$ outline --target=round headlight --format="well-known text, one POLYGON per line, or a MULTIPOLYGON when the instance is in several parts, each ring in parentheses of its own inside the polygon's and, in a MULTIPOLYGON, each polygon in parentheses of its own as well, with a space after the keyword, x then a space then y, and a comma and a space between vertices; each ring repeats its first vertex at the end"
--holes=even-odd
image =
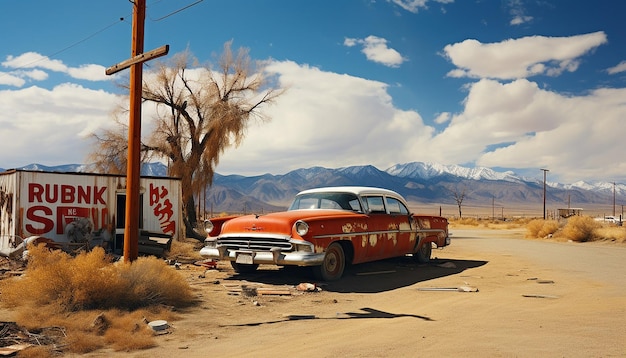
POLYGON ((309 229, 309 225, 306 222, 302 221, 297 221, 295 224, 295 229, 298 235, 303 236, 307 234, 309 229))
POLYGON ((213 231, 214 227, 213 223, 209 220, 205 220, 204 223, 204 229, 207 234, 211 233, 213 231))

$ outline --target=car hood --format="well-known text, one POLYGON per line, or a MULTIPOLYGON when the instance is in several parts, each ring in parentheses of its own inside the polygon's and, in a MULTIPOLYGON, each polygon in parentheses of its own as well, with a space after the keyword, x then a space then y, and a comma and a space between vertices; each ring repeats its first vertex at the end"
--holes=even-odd
POLYGON ((359 213, 341 210, 324 210, 317 209, 313 210, 296 210, 273 213, 262 215, 246 215, 232 219, 226 222, 222 228, 221 235, 244 232, 261 234, 266 233, 287 235, 291 235, 293 226, 296 221, 301 220, 308 222, 320 220, 327 220, 341 218, 352 218, 365 215, 359 213))

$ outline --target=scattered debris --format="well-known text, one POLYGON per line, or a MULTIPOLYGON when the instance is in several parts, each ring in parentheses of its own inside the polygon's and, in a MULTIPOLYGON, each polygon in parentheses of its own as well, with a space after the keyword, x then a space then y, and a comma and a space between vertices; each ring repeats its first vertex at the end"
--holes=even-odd
POLYGON ((256 287, 249 287, 245 285, 241 285, 241 291, 244 296, 249 297, 253 297, 257 296, 258 292, 256 287))
POLYGON ((307 292, 316 292, 321 291, 321 288, 317 287, 317 285, 316 284, 308 283, 300 283, 300 284, 296 286, 296 288, 298 291, 307 292))
POLYGON ((553 284, 556 283, 552 280, 541 280, 536 277, 532 277, 527 279, 529 281, 535 281, 540 284, 553 284))
POLYGON ((0 355, 5 356, 9 356, 32 346, 49 346, 60 347, 61 343, 67 336, 64 327, 47 327, 38 329, 38 334, 29 331, 25 328, 18 325, 14 322, 0 322, 0 355))
POLYGON ((421 291, 446 291, 465 292, 476 292, 480 291, 475 287, 469 286, 460 286, 458 287, 437 287, 419 288, 416 290, 421 291))
POLYGON ((169 330, 170 327, 167 321, 163 320, 156 320, 148 323, 148 326, 152 328, 153 331, 157 334, 165 334, 170 333, 169 330))
POLYGON ((207 260, 202 260, 194 262, 194 265, 204 267, 208 269, 217 269, 217 260, 213 259, 205 259, 207 260))
POLYGON ((523 297, 534 298, 541 298, 552 299, 556 299, 560 297, 552 295, 536 294, 522 294, 523 297))
POLYGON ((263 288, 259 288, 261 289, 257 289, 257 294, 260 295, 284 295, 289 296, 293 293, 288 289, 281 289, 263 288))
POLYGON ((552 280, 538 280, 537 283, 542 284, 553 284, 556 283, 552 280))

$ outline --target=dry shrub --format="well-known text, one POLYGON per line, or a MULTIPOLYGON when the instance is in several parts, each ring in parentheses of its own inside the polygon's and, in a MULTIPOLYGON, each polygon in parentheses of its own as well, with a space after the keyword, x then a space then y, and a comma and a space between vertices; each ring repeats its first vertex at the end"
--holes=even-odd
POLYGON ((23 276, 0 281, 1 305, 15 309, 16 323, 25 328, 34 331, 43 327, 62 327, 67 332, 66 351, 74 353, 86 353, 108 345, 123 351, 146 348, 155 346, 147 321, 174 316, 168 307, 187 307, 195 302, 191 288, 184 277, 162 260, 154 257, 141 257, 132 263, 112 262, 102 248, 96 248, 90 252, 78 254, 75 258, 61 251, 48 249, 43 246, 29 247, 29 258, 26 270, 23 276), (105 322, 99 326, 93 324, 98 316, 105 322))
POLYGON ((544 238, 554 234, 558 231, 559 227, 558 221, 554 220, 550 220, 534 219, 526 224, 526 228, 527 232, 526 237, 533 238, 544 238))
POLYGON ((44 346, 33 346, 21 351, 17 353, 16 357, 23 358, 48 358, 56 356, 51 348, 44 346))
POLYGON ((477 219, 473 218, 460 218, 458 219, 449 219, 449 222, 454 225, 463 226, 479 226, 479 222, 477 219))
POLYGON ((68 312, 81 310, 114 308, 131 309, 162 304, 179 307, 191 304, 193 298, 191 289, 184 278, 161 260, 154 257, 141 257, 132 263, 112 262, 101 247, 73 257, 64 252, 56 250, 52 251, 41 245, 29 248, 29 259, 25 276, 17 280, 8 280, 2 284, 3 304, 12 307, 23 305, 52 305, 68 312))
POLYGON ((135 309, 141 307, 157 305, 167 305, 177 307, 189 306, 193 300, 193 296, 191 288, 184 278, 170 266, 166 265, 163 260, 158 259, 155 257, 143 257, 130 264, 122 264, 116 265, 118 275, 124 283, 124 291, 116 293, 115 298, 119 300, 115 307, 135 309))
POLYGON ((154 339, 154 331, 147 325, 143 322, 144 318, 139 315, 130 315, 126 315, 120 316, 113 320, 111 325, 106 331, 103 338, 110 347, 117 351, 128 351, 151 348, 156 346, 154 339), (130 334, 133 339, 127 339, 130 334))
POLYGON ((169 259, 178 261, 179 262, 192 262, 202 260, 202 256, 200 256, 199 251, 200 247, 204 244, 199 241, 194 239, 188 239, 187 241, 173 240, 170 249, 166 254, 166 257, 169 259))
POLYGON ((601 224, 597 222, 592 218, 587 216, 575 216, 568 219, 567 223, 559 233, 559 237, 578 242, 582 242, 593 241, 599 238, 595 231, 600 228, 601 224))
POLYGON ((65 341, 69 348, 68 351, 72 353, 79 354, 83 354, 92 352, 105 347, 105 342, 101 336, 95 335, 91 332, 79 331, 70 331, 65 341))
POLYGON ((617 226, 605 227, 604 226, 596 229, 596 234, 600 239, 622 243, 626 242, 626 228, 617 226))

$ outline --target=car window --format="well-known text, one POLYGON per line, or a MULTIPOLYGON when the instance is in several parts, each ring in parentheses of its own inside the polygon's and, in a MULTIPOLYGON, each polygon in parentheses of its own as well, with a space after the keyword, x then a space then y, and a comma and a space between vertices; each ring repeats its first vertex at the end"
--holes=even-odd
POLYGON ((320 202, 319 208, 322 209, 342 209, 342 207, 335 201, 327 199, 321 199, 320 202))
POLYGON ((304 198, 300 198, 296 199, 290 208, 290 210, 305 209, 316 209, 318 205, 318 201, 320 201, 316 198, 306 197, 304 198))
POLYGON ((331 192, 327 193, 317 193, 305 194, 297 196, 289 208, 289 210, 308 209, 332 209, 356 211, 362 211, 360 203, 356 195, 348 193, 336 193, 331 192))
POLYGON ((361 206, 359 200, 356 198, 353 199, 348 202, 348 203, 353 211, 363 212, 362 211, 361 206))
POLYGON ((406 207, 402 202, 395 198, 387 197, 387 206, 390 214, 407 214, 409 213, 407 208, 406 207))
POLYGON ((382 196, 367 196, 366 199, 367 204, 371 213, 384 213, 385 211, 384 201, 382 196))

